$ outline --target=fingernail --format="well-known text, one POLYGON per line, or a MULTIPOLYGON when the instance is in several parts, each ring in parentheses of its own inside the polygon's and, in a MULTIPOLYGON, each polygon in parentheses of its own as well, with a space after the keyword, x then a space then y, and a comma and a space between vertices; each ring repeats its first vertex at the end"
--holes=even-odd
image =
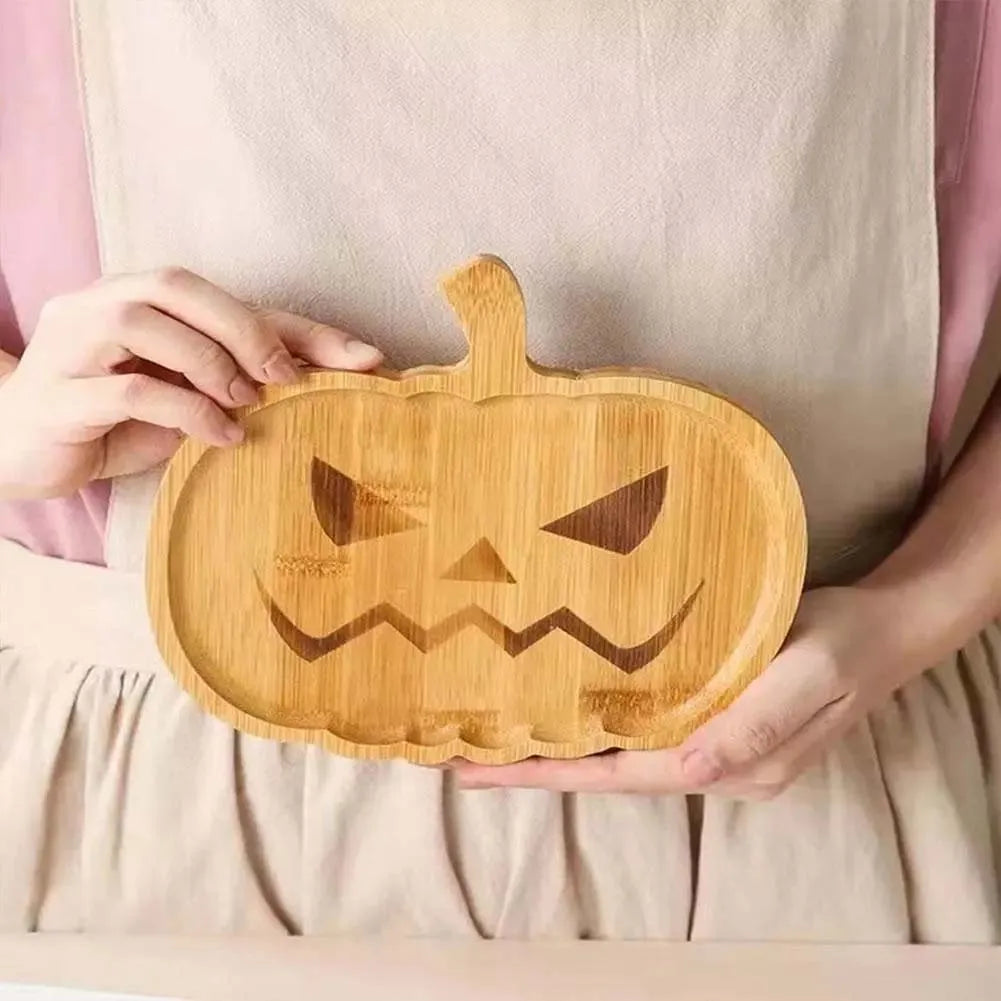
POLYGON ((382 361, 384 356, 380 350, 374 346, 363 341, 353 339, 347 341, 344 346, 344 351, 356 362, 361 365, 374 365, 382 361))
POLYGON ((251 404, 257 401, 259 397, 258 389, 247 379, 241 375, 237 375, 233 380, 229 388, 229 393, 231 398, 236 404, 241 406, 251 404))
POLYGON ((496 785, 486 782, 474 780, 464 780, 460 778, 458 781, 458 788, 462 791, 481 791, 492 790, 498 788, 496 785))
POLYGON ((264 364, 263 370, 268 381, 280 384, 291 384, 297 382, 301 375, 288 352, 283 350, 278 352, 264 364))
POLYGON ((701 750, 692 750, 683 756, 681 763, 683 776, 688 781, 697 786, 711 785, 723 776, 723 768, 717 761, 701 750))
POLYGON ((235 423, 231 423, 226 426, 223 432, 224 437, 227 441, 235 444, 243 441, 245 434, 244 428, 240 425, 235 423))
POLYGON ((472 768, 460 766, 453 766, 451 770, 455 776, 456 782, 460 789, 481 789, 494 788, 493 776, 483 774, 474 765, 472 768))

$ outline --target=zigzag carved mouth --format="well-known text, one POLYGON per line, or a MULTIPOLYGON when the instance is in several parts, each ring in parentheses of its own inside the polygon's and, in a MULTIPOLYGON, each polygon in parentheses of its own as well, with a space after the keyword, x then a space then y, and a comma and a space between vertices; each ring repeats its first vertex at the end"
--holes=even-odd
POLYGON ((274 627, 286 644, 302 659, 312 662, 344 646, 381 625, 389 625, 424 654, 428 653, 466 628, 476 628, 492 639, 511 657, 516 657, 555 630, 561 631, 575 639, 625 673, 630 674, 644 667, 663 652, 689 616, 704 585, 702 580, 664 627, 645 641, 635 646, 620 646, 613 643, 564 606, 519 631, 511 629, 479 606, 466 606, 426 630, 389 603, 377 605, 326 636, 318 637, 307 634, 289 619, 258 581, 258 586, 274 627))

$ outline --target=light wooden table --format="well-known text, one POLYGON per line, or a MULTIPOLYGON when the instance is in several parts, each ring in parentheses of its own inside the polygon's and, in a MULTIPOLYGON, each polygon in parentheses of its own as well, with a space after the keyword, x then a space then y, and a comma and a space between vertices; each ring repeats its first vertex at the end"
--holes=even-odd
POLYGON ((219 939, 109 938, 86 936, 0 937, 0 982, 34 983, 207 1001, 306 1001, 331 998, 343 1001, 639 1001, 934 1001, 986 1001, 1001 997, 1001 949, 906 947, 811 947, 763 945, 446 943, 414 941, 357 943, 320 939, 219 939))

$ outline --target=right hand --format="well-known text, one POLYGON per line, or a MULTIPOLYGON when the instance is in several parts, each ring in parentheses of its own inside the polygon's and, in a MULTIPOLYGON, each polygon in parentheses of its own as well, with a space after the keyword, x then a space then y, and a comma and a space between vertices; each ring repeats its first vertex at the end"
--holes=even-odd
POLYGON ((253 310, 209 282, 180 268, 104 279, 79 292, 56 298, 45 305, 33 336, 16 366, 0 351, 0 497, 34 498, 70 495, 91 480, 143 471, 172 456, 184 433, 216 446, 231 446, 242 440, 243 430, 227 411, 256 401, 261 383, 293 383, 300 377, 295 358, 318 367, 363 370, 377 366, 383 357, 377 350, 336 329, 293 314, 253 310))

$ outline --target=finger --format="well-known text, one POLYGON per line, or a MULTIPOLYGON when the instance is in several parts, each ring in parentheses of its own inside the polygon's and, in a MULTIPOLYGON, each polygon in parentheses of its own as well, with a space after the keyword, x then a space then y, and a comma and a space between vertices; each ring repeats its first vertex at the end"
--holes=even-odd
POLYGON ((377 348, 338 329, 291 313, 276 311, 270 311, 259 314, 263 323, 274 329, 292 355, 319 367, 332 369, 367 370, 379 365, 383 360, 383 355, 377 348))
POLYGON ((101 479, 143 472, 173 457, 184 438, 177 430, 131 420, 113 428, 105 438, 103 461, 93 478, 101 479))
POLYGON ((17 367, 17 358, 14 356, 0 349, 0 380, 10 374, 17 367))
POLYGON ((243 440, 243 428, 208 397, 194 390, 172 385, 143 374, 127 374, 65 381, 46 403, 46 422, 55 429, 70 432, 76 440, 92 440, 116 426, 132 419, 164 428, 173 428, 213 445, 231 445, 243 440))
POLYGON ((215 340, 148 305, 128 302, 123 308, 125 312, 118 337, 120 345, 135 357, 182 375, 197 389, 225 408, 249 405, 257 400, 258 392, 227 351, 215 340))
POLYGON ((485 766, 458 762, 452 767, 461 788, 474 789, 507 787, 540 788, 564 792, 615 792, 649 794, 683 791, 683 778, 677 756, 668 751, 617 751, 576 760, 531 759, 507 766, 485 766))
POLYGON ((760 676, 724 711, 711 719, 692 735, 679 750, 683 773, 694 788, 703 788, 750 767, 769 756, 819 712, 845 694, 838 686, 836 669, 822 654, 792 646, 778 656, 760 676))
POLYGON ((120 301, 146 303, 213 339, 223 346, 247 375, 258 382, 286 384, 298 381, 299 371, 277 332, 262 321, 253 310, 207 280, 182 268, 167 268, 147 273, 127 275, 108 280, 97 288, 100 295, 120 301))
POLYGON ((829 749, 855 722, 861 712, 851 696, 845 696, 822 709, 775 751, 767 757, 713 785, 711 791, 725 795, 755 800, 770 799, 781 793, 808 769, 822 759, 829 749))
POLYGON ((531 759, 508 766, 486 766, 460 761, 448 763, 462 789, 538 788, 561 792, 626 793, 651 795, 678 794, 706 791, 735 798, 754 800, 770 799, 785 789, 808 764, 822 753, 823 746, 852 724, 847 697, 823 709, 787 742, 766 759, 740 772, 718 778, 694 776, 684 766, 682 756, 675 750, 644 752, 612 752, 578 760, 531 759))

